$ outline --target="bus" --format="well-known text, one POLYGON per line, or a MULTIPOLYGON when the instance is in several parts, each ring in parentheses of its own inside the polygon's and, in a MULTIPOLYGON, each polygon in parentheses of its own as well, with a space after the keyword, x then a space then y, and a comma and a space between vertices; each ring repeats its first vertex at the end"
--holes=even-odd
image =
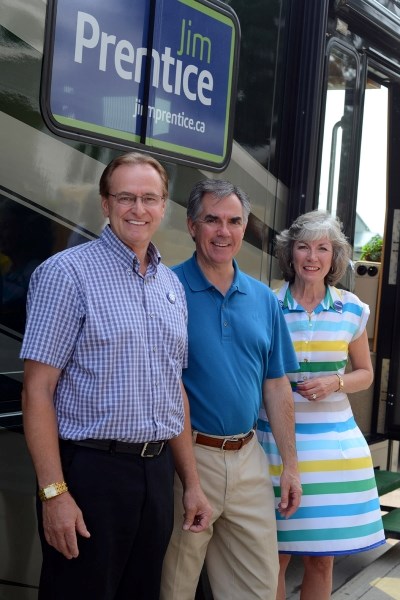
MULTIPOLYGON (((351 396, 354 414, 369 443, 376 468, 396 470, 400 432, 400 297, 398 256, 400 233, 400 4, 398 0, 230 0, 225 3, 236 16, 240 25, 239 66, 235 91, 231 154, 221 170, 186 163, 167 155, 160 157, 170 176, 169 212, 155 240, 166 264, 173 265, 189 257, 195 248, 186 228, 186 200, 193 183, 205 177, 229 179, 250 194, 252 210, 238 262, 244 271, 273 287, 281 277, 273 249, 274 236, 298 215, 314 208, 326 209, 339 217, 354 251, 353 262, 341 284, 357 294, 372 307, 368 333, 376 380, 368 391, 351 396), (378 241, 379 251, 372 255, 365 252, 372 240, 378 241)), ((36 482, 24 439, 21 413, 22 361, 18 358, 25 325, 25 302, 30 275, 40 262, 60 250, 96 238, 105 224, 100 208, 98 182, 105 165, 121 150, 107 140, 60 135, 49 126, 41 99, 47 57, 46 16, 51 0, 0 0, 0 413, 0 599, 29 600, 36 598, 41 557, 35 518, 36 482)))

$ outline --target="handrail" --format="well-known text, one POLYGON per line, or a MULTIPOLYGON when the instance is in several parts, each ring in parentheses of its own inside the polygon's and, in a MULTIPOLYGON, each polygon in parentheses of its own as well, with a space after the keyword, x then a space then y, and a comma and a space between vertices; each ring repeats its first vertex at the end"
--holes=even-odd
POLYGON ((330 157, 329 176, 328 180, 327 201, 327 211, 332 214, 332 208, 333 190, 335 173, 336 161, 337 137, 339 128, 343 128, 343 116, 339 121, 335 123, 332 129, 331 148, 330 157))

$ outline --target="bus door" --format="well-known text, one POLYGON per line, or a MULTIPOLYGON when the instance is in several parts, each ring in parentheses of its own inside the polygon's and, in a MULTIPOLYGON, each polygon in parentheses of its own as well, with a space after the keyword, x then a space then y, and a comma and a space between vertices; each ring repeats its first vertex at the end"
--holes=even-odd
POLYGON ((400 137, 397 123, 400 116, 400 74, 389 61, 370 52, 361 53, 341 40, 332 38, 327 46, 323 134, 321 136, 321 161, 318 179, 318 208, 325 209, 339 217, 353 249, 353 263, 341 284, 355 293, 370 306, 371 313, 367 328, 372 360, 375 372, 375 381, 369 390, 351 395, 351 401, 356 420, 371 444, 376 441, 376 451, 371 447, 375 465, 386 468, 392 446, 387 439, 400 439, 400 372, 398 368, 400 357, 400 307, 398 265, 397 257, 400 226, 400 203, 399 150, 400 137))
MULTIPOLYGON (((400 233, 400 70, 393 71, 387 68, 386 73, 386 85, 388 93, 388 109, 387 130, 388 134, 387 155, 387 199, 386 222, 384 233, 381 286, 378 296, 376 333, 377 331, 377 375, 375 384, 377 399, 374 408, 374 414, 378 432, 384 432, 392 440, 400 440, 400 282, 400 268, 398 257, 400 233)), ((398 446, 398 441, 394 448, 393 460, 395 460, 398 446)))

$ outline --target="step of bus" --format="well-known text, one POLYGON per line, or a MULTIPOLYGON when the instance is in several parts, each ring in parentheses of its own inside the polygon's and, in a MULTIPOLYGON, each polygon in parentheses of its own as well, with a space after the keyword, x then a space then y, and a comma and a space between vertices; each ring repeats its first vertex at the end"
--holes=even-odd
POLYGON ((379 496, 382 496, 395 490, 400 488, 400 473, 396 472, 377 469, 375 472, 375 477, 379 496))
POLYGON ((386 538, 400 539, 400 507, 392 510, 385 514, 382 518, 386 538))

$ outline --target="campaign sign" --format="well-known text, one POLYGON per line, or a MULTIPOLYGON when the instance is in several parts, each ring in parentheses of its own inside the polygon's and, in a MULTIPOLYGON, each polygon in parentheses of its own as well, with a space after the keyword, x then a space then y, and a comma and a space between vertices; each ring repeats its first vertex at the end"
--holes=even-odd
POLYGON ((221 170, 229 162, 232 140, 232 126, 238 63, 239 27, 235 13, 226 5, 216 0, 112 0, 50 0, 45 55, 45 76, 41 96, 44 116, 51 129, 60 134, 125 149, 134 146, 171 157, 175 160, 221 170))

